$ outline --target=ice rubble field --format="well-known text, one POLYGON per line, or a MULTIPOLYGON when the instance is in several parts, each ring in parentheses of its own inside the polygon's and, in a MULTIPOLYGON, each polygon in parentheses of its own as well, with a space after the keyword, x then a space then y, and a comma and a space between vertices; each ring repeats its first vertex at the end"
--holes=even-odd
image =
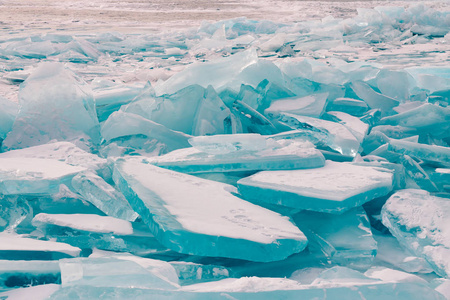
POLYGON ((1 82, 13 91, 0 98, 0 205, 0 299, 322 299, 450 299, 450 71, 448 54, 450 47, 450 13, 419 5, 408 8, 386 7, 359 10, 354 18, 313 20, 287 24, 242 18, 202 24, 199 28, 152 34, 99 33, 70 35, 63 33, 3 35, 0 41, 1 82), (124 83, 132 69, 138 81, 124 83))

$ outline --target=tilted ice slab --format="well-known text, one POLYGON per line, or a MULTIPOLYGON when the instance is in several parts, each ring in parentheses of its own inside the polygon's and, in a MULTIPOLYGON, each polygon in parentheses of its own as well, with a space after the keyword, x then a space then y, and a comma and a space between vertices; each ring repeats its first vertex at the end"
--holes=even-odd
POLYGON ((133 211, 129 204, 123 195, 112 186, 107 183, 103 178, 91 172, 82 172, 73 177, 71 182, 73 189, 77 191, 85 199, 92 204, 108 215, 114 217, 129 221, 135 221, 139 217, 137 213, 133 211))
MULTIPOLYGON (((353 157, 357 154, 360 147, 360 142, 344 125, 334 122, 310 117, 300 116, 293 114, 285 113, 281 113, 277 120, 301 134, 303 134, 305 138, 310 140, 314 143, 321 147, 328 147, 344 155, 353 157)), ((282 136, 286 133, 281 133, 280 136, 282 136)))
POLYGON ((450 147, 446 147, 434 145, 430 145, 411 142, 403 140, 399 140, 391 139, 389 141, 387 150, 397 153, 405 154, 414 157, 432 164, 435 164, 450 167, 450 147))
POLYGON ((409 189, 399 191, 390 197, 382 209, 382 219, 383 223, 397 239, 400 244, 417 256, 422 257, 429 262, 435 272, 441 276, 450 277, 450 229, 449 225, 450 221, 450 202, 448 199, 430 195, 427 191, 421 190, 409 189))
POLYGON ((110 115, 110 117, 102 124, 101 133, 102 136, 105 141, 110 141, 114 139, 123 138, 134 135, 143 135, 151 139, 155 139, 164 144, 167 150, 170 151, 181 148, 189 147, 188 139, 192 136, 176 131, 174 131, 162 125, 135 114, 121 111, 117 111, 110 115))
POLYGON ((238 189, 243 198, 256 203, 260 202, 281 205, 296 208, 321 212, 340 213, 378 197, 384 196, 392 190, 393 182, 393 175, 391 171, 384 168, 354 165, 349 163, 340 163, 326 160, 325 166, 321 168, 300 170, 276 171, 263 171, 238 181, 238 189))
POLYGON ((69 184, 73 176, 86 169, 82 167, 72 166, 62 162, 50 159, 28 158, 0 158, 0 192, 5 195, 16 194, 50 194, 58 192, 60 184, 69 184))
POLYGON ((279 260, 304 249, 307 241, 302 232, 285 217, 273 212, 247 202, 233 195, 234 187, 225 184, 207 180, 150 165, 141 159, 130 158, 118 160, 115 165, 113 179, 125 195, 132 206, 149 226, 156 238, 165 246, 178 252, 206 256, 226 257, 259 261, 270 261, 279 260))
POLYGON ((67 244, 50 241, 37 240, 16 235, 4 233, 0 233, 0 259, 19 260, 21 259, 26 260, 34 260, 57 259, 71 257, 75 257, 79 255, 81 250, 79 248, 71 246, 67 244))
MULTIPOLYGON (((277 142, 258 135, 262 140, 251 139, 251 134, 248 141, 246 134, 236 135, 211 136, 211 138, 225 137, 230 143, 222 143, 218 142, 213 145, 207 145, 205 141, 201 146, 194 142, 195 147, 176 150, 165 155, 147 159, 151 164, 176 171, 188 173, 213 172, 248 171, 265 170, 278 170, 312 168, 321 167, 326 163, 323 155, 310 142, 281 140, 277 142), (230 150, 226 153, 220 153, 235 147, 236 150, 230 150), (232 137, 235 143, 230 142, 232 137), (219 152, 217 155, 213 152, 219 152), (243 149, 238 151, 237 148, 243 149), (245 144, 253 141, 253 143, 245 144)), ((206 140, 210 137, 198 137, 206 140)))

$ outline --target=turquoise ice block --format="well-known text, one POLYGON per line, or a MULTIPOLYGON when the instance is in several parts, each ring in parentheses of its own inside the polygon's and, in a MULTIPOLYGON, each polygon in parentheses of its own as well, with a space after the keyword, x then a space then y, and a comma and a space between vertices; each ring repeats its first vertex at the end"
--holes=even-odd
POLYGON ((225 257, 259 261, 271 261, 283 259, 292 254, 302 251, 306 246, 307 240, 301 231, 286 218, 276 213, 247 202, 234 195, 236 189, 229 185, 203 179, 153 166, 141 158, 118 159, 115 165, 113 178, 119 188, 124 194, 131 205, 148 225, 155 236, 163 245, 177 252, 205 256, 225 257))

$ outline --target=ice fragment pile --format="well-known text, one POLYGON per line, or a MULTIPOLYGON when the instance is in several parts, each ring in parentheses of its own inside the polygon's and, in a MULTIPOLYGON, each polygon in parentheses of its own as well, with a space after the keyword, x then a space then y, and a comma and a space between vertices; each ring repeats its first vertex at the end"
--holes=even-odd
POLYGON ((0 85, 16 92, 0 96, 0 300, 31 295, 45 299, 150 299, 450 299, 450 233, 450 71, 446 54, 450 39, 450 13, 418 5, 405 9, 397 6, 358 10, 358 16, 344 20, 327 17, 322 20, 283 24, 242 18, 204 24, 199 28, 163 34, 46 34, 27 36, 17 33, 0 37, 0 85))

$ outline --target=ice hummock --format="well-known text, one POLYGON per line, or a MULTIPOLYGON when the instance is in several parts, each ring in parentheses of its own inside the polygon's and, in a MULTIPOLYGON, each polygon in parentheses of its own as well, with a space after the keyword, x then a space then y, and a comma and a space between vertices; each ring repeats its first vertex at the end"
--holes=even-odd
POLYGON ((383 168, 367 166, 360 166, 348 163, 342 163, 330 161, 326 161, 325 166, 321 168, 300 170, 272 171, 263 171, 238 181, 238 189, 243 198, 256 203, 267 203, 320 212, 341 213, 375 198, 386 195, 392 190, 393 180, 393 175, 391 171, 383 168))
POLYGON ((237 258, 258 261, 270 261, 282 259, 305 248, 307 241, 303 233, 286 218, 278 214, 247 202, 232 194, 236 188, 228 185, 183 174, 153 166, 144 160, 137 158, 129 158, 116 161, 113 178, 119 188, 127 198, 131 205, 140 215, 150 228, 155 237, 164 245, 178 252, 198 255, 237 258), (173 183, 177 188, 173 189, 173 183))

